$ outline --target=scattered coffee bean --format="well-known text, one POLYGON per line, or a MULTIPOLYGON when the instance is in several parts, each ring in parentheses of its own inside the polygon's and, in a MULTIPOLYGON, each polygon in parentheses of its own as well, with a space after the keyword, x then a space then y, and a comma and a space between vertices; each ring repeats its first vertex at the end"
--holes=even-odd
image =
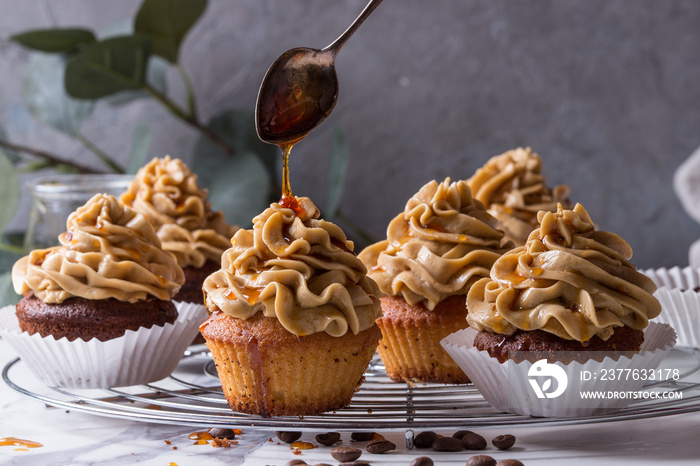
POLYGON ((472 433, 472 431, 466 430, 459 430, 452 435, 453 438, 457 438, 461 440, 467 434, 472 433))
POLYGON ((524 466, 524 465, 521 461, 513 459, 507 459, 505 460, 497 461, 496 466, 524 466))
POLYGON ((361 450, 355 448, 343 446, 332 448, 331 452, 331 456, 335 459, 341 462, 349 462, 353 461, 357 459, 361 456, 362 452, 361 450))
POLYGON ((473 433, 466 434, 462 439, 462 444, 465 449, 470 450, 481 450, 487 447, 487 443, 486 439, 479 434, 473 433))
POLYGON ((340 441, 341 434, 337 432, 327 432, 329 433, 318 434, 315 438, 318 443, 325 446, 330 446, 340 441))
POLYGON ((439 437, 435 432, 431 431, 424 431, 415 436, 414 441, 414 447, 420 449, 431 448, 434 441, 438 439, 439 437))
POLYGON ((290 444, 296 441, 302 436, 302 432, 282 431, 276 431, 276 435, 278 439, 286 443, 290 444))
POLYGON ((510 448, 515 444, 516 439, 513 435, 508 434, 504 435, 500 435, 496 437, 492 440, 492 444, 497 448, 501 450, 506 450, 510 448))
POLYGON ((295 459, 287 462, 285 466, 308 466, 308 464, 304 461, 299 459, 295 459))
POLYGON ((432 445, 432 449, 436 451, 462 451, 462 441, 456 438, 450 437, 440 437, 435 440, 432 445))
POLYGON ((432 459, 428 457, 422 456, 423 457, 418 457, 413 460, 410 464, 409 466, 434 466, 434 463, 432 459))
POLYGON ((495 459, 487 455, 477 455, 473 456, 467 461, 466 466, 495 466, 497 462, 495 459))
POLYGON ((367 444, 366 449, 369 453, 376 454, 381 454, 391 450, 396 450, 396 445, 392 442, 388 440, 384 439, 376 439, 371 441, 367 444))
POLYGON ((209 430, 209 433, 212 437, 231 440, 235 438, 235 433, 233 429, 221 428, 213 428, 209 430))
POLYGON ((353 432, 351 435, 351 439, 355 441, 367 441, 372 440, 373 437, 375 433, 373 432, 353 432))

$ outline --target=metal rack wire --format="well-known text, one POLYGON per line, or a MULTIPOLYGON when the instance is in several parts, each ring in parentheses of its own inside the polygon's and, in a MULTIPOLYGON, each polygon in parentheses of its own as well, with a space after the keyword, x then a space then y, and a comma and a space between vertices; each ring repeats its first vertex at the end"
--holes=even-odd
POLYGON ((308 431, 377 431, 402 430, 407 432, 407 444, 411 444, 413 429, 452 429, 468 427, 488 427, 598 423, 664 416, 700 411, 700 382, 693 381, 691 376, 700 370, 700 350, 695 348, 671 351, 675 360, 684 363, 680 380, 646 385, 646 389, 683 391, 683 399, 643 400, 633 402, 629 407, 611 414, 578 418, 535 418, 499 412, 489 406, 473 385, 413 385, 392 382, 386 375, 380 360, 376 357, 365 374, 366 380, 347 408, 317 416, 268 418, 231 412, 223 395, 213 363, 205 347, 187 352, 171 376, 155 383, 101 390, 76 390, 44 386, 30 375, 19 359, 8 362, 2 373, 2 378, 10 387, 18 392, 41 401, 48 406, 65 408, 97 415, 147 422, 196 426, 249 428, 308 431))

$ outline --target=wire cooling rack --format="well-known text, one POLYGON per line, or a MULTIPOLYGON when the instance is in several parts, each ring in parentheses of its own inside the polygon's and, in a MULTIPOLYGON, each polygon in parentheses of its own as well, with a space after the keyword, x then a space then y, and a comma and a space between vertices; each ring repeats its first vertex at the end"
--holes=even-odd
POLYGON ((41 401, 50 407, 61 407, 97 415, 146 422, 196 426, 307 431, 379 431, 402 430, 407 432, 407 443, 411 446, 413 429, 452 429, 468 427, 486 427, 598 423, 664 416, 700 411, 700 350, 696 348, 673 349, 660 366, 681 368, 681 379, 647 385, 646 389, 677 391, 683 392, 682 399, 645 400, 633 402, 629 407, 611 414, 580 418, 538 418, 502 413, 490 407, 473 385, 406 384, 393 382, 387 377, 380 360, 375 357, 365 375, 366 380, 347 408, 317 416, 267 418, 231 412, 223 395, 214 365, 206 348, 202 347, 193 347, 184 355, 178 367, 171 376, 155 383, 101 390, 76 390, 45 386, 31 375, 19 358, 9 362, 2 372, 3 380, 14 390, 41 401))

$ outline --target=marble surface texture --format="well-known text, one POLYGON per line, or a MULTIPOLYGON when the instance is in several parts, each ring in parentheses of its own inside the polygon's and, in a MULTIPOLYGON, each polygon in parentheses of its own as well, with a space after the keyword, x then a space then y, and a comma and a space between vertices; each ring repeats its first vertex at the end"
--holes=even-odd
MULTIPOLYGON (((46 407, 42 402, 16 392, 4 382, 0 382, 0 437, 15 437, 44 444, 41 448, 23 449, 13 446, 0 446, 0 465, 125 465, 138 464, 164 466, 213 465, 270 465, 283 466, 292 459, 304 459, 309 465, 323 462, 337 464, 332 458, 328 447, 313 448, 295 456, 288 445, 279 442, 272 431, 244 428, 235 445, 228 448, 215 448, 208 444, 196 445, 188 437, 192 432, 206 430, 208 426, 185 426, 156 424, 98 416, 74 410, 46 407)), ((489 440, 499 434, 510 433, 517 437, 517 443, 511 450, 503 452, 491 447, 481 452, 497 459, 517 458, 527 465, 590 465, 698 464, 700 460, 700 445, 697 441, 697 427, 700 422, 700 412, 683 415, 599 424, 547 427, 474 429, 489 440)), ((349 432, 342 433, 343 444, 363 449, 362 459, 374 465, 408 465, 416 457, 425 455, 433 458, 437 465, 463 465, 472 454, 468 452, 450 453, 406 449, 404 431, 391 431, 382 433, 397 445, 396 451, 380 455, 364 452, 366 443, 351 441, 349 432)), ((4 366, 16 357, 6 343, 0 340, 0 365, 4 366)), ((11 372, 14 380, 27 376, 26 367, 17 366, 18 373, 11 372)), ((304 432, 301 440, 314 443, 315 432, 304 432)))

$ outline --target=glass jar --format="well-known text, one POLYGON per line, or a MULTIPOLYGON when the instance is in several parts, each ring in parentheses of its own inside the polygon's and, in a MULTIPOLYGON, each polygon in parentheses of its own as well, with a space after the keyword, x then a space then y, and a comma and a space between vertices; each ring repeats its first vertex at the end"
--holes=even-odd
POLYGON ((57 174, 36 179, 31 182, 28 187, 32 197, 27 230, 24 242, 25 251, 58 245, 58 235, 66 231, 66 222, 69 215, 98 193, 112 194, 118 197, 122 193, 127 190, 134 175, 100 174, 72 174, 68 175, 57 174))

